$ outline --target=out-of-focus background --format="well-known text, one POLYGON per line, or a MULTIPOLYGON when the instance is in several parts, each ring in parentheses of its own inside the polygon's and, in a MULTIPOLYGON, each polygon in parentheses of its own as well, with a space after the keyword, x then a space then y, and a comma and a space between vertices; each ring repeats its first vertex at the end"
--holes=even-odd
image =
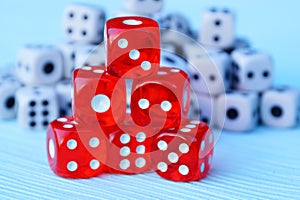
MULTIPOLYGON (((177 183, 165 180, 152 173, 133 176, 109 175, 87 180, 73 180, 60 178, 53 174, 48 165, 46 154, 46 131, 33 132, 24 130, 16 125, 15 119, 10 121, 0 122, 0 199, 144 199, 286 199, 300 199, 300 129, 289 129, 285 130, 262 127, 251 133, 236 133, 224 132, 217 144, 212 169, 207 178, 198 182, 188 183, 177 183)), ((275 84, 282 84, 299 87, 300 61, 298 54, 300 46, 299 7, 299 2, 292 0, 279 1, 269 0, 254 0, 250 1, 232 0, 166 0, 164 11, 177 11, 187 16, 190 20, 195 31, 199 29, 201 14, 204 8, 212 6, 226 6, 235 10, 237 19, 237 34, 249 39, 253 47, 264 50, 272 55, 275 65, 275 84)), ((43 43, 56 44, 63 41, 62 26, 62 14, 65 6, 74 1, 68 0, 39 1, 35 0, 18 1, 14 0, 2 0, 0 4, 0 67, 10 63, 14 61, 19 47, 27 43, 43 43)), ((80 0, 84 2, 91 3, 102 6, 107 9, 109 16, 121 9, 123 0, 80 0)))
MULTIPOLYGON (((293 85, 300 87, 299 74, 300 76, 300 64, 299 55, 300 41, 299 37, 300 33, 300 28, 298 24, 299 14, 298 8, 299 3, 294 0, 277 1, 269 0, 260 1, 260 0, 245 1, 233 0, 184 0, 166 0, 164 11, 177 11, 187 16, 190 20, 195 30, 198 30, 200 26, 200 19, 203 9, 214 5, 231 7, 236 12, 237 22, 237 31, 238 35, 248 37, 254 47, 265 50, 273 56, 275 64, 275 83, 293 85)), ((36 1, 32 0, 20 1, 13 0, 9 1, 2 1, 0 4, 0 22, 1 26, 0 49, 0 65, 8 63, 14 60, 18 47, 26 43, 56 43, 63 40, 61 26, 61 18, 63 10, 68 3, 74 2, 70 0, 36 1)), ((106 8, 110 16, 122 8, 123 0, 113 0, 109 1, 99 0, 85 0, 84 2, 100 5, 106 8)))

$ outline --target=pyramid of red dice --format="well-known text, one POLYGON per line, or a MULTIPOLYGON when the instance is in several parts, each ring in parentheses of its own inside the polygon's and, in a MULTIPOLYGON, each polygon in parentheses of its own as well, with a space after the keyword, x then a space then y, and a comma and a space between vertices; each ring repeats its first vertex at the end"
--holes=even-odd
POLYGON ((190 91, 190 81, 186 73, 176 68, 161 68, 160 63, 160 33, 158 23, 152 19, 141 17, 119 17, 107 21, 105 33, 106 59, 106 66, 89 66, 74 70, 73 76, 73 116, 58 118, 50 124, 47 133, 47 141, 48 159, 51 169, 59 176, 71 178, 89 178, 106 173, 121 174, 135 174, 155 171, 163 178, 175 181, 194 181, 205 177, 209 171, 213 153, 214 135, 208 125, 198 120, 188 119, 190 91), (130 113, 126 112, 126 96, 128 92, 127 82, 131 79, 130 104, 130 113))

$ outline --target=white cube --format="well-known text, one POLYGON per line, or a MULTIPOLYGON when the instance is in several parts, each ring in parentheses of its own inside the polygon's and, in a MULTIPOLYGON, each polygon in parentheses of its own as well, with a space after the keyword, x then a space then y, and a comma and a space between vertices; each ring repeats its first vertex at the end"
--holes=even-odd
POLYGON ((218 114, 216 116, 215 114, 217 126, 225 130, 234 131, 252 131, 257 126, 259 118, 259 110, 258 112, 259 105, 259 101, 258 94, 254 93, 242 92, 234 92, 221 95, 217 98, 216 109, 218 110, 218 114))
POLYGON ((95 6, 83 4, 70 4, 65 10, 63 16, 63 30, 65 37, 68 41, 84 43, 99 43, 103 41, 104 33, 104 29, 106 17, 104 10, 102 8, 95 6))
POLYGON ((199 42, 203 44, 204 45, 217 47, 222 48, 227 48, 231 47, 234 43, 235 37, 235 18, 233 12, 228 9, 222 8, 224 9, 218 8, 211 8, 213 9, 206 10, 202 16, 200 33, 199 36, 199 42))
POLYGON ((241 90, 253 91, 257 92, 261 92, 268 89, 272 86, 273 80, 273 65, 271 57, 268 54, 254 50, 248 49, 240 49, 235 51, 230 55, 232 55, 234 75, 233 78, 233 83, 235 88, 241 90))
POLYGON ((261 101, 261 117, 264 124, 271 127, 282 128, 288 128, 295 127, 299 123, 300 109, 299 94, 299 90, 294 89, 285 87, 280 87, 282 88, 272 89, 267 91, 263 93, 261 101))
POLYGON ((56 48, 51 46, 41 45, 26 45, 20 49, 17 56, 16 73, 19 80, 25 84, 33 86, 47 85, 55 83, 61 79, 63 75, 63 65, 62 56, 60 50, 56 48))
POLYGON ((50 87, 26 87, 19 89, 16 93, 16 97, 18 105, 17 115, 17 119, 18 123, 21 127, 29 129, 38 130, 46 129, 48 126, 48 124, 59 116, 59 108, 56 94, 54 88, 50 87))

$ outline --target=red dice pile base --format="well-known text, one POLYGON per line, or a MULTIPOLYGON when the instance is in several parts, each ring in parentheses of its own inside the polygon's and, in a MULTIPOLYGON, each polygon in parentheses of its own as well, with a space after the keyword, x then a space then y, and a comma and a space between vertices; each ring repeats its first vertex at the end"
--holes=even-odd
POLYGON ((180 70, 171 67, 165 68, 160 68, 160 34, 158 24, 151 19, 139 17, 124 17, 109 20, 106 25, 106 42, 107 66, 86 67, 73 71, 73 116, 56 119, 50 124, 47 133, 47 143, 48 159, 51 169, 59 176, 70 178, 91 178, 105 173, 124 174, 138 174, 155 170, 158 175, 168 180, 185 182, 199 180, 206 176, 210 168, 213 154, 214 136, 208 125, 200 121, 187 118, 190 99, 190 82, 187 74, 180 70), (126 97, 128 93, 127 80, 131 80, 132 84, 130 109, 131 113, 126 112, 126 97))

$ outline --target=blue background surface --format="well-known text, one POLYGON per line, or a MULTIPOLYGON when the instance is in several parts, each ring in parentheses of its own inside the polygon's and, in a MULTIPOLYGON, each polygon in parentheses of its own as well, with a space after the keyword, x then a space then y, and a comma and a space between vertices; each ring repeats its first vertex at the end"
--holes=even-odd
MULTIPOLYGON (((300 86, 299 76, 300 68, 299 50, 300 46, 300 28, 298 21, 300 17, 299 10, 300 3, 295 0, 276 1, 272 0, 266 0, 262 1, 258 0, 247 1, 231 0, 187 0, 183 1, 179 0, 166 0, 164 11, 177 11, 186 15, 191 21, 195 30, 199 29, 200 25, 200 17, 203 9, 214 5, 227 6, 235 10, 237 17, 237 31, 238 35, 245 36, 251 40, 254 47, 265 50, 271 54, 274 58, 276 70, 276 83, 281 84, 283 83, 300 86)), ((0 49, 0 65, 14 60, 18 47, 26 43, 56 43, 62 40, 61 19, 63 9, 69 3, 74 1, 66 0, 40 1, 32 0, 21 1, 13 0, 0 2, 0 22, 1 26, 0 49)), ((87 0, 81 2, 87 2, 104 6, 111 14, 122 8, 122 0, 113 0, 109 1, 105 0, 87 0)))
MULTIPOLYGON (((87 180, 69 180, 56 177, 49 169, 46 158, 45 143, 45 132, 35 132, 25 131, 16 126, 15 120, 6 122, 0 122, 0 199, 11 198, 24 199, 29 195, 30 199, 79 198, 111 199, 114 197, 118 199, 140 199, 155 198, 159 199, 172 198, 198 198, 213 199, 217 198, 228 199, 262 198, 275 199, 285 198, 300 199, 300 128, 289 130, 276 130, 263 127, 252 133, 223 133, 217 145, 213 168, 209 176, 203 181, 191 183, 175 183, 163 180, 153 173, 134 176, 108 176, 87 180)), ((250 39, 254 47, 265 50, 273 56, 275 63, 276 76, 275 83, 300 87, 299 75, 300 69, 299 53, 300 41, 300 29, 299 22, 300 14, 298 10, 300 3, 294 0, 277 1, 271 0, 254 0, 250 1, 230 0, 200 0, 166 0, 165 11, 179 11, 190 18, 194 29, 198 29, 202 9, 212 5, 224 5, 234 9, 237 15, 237 33, 250 39)), ((61 18, 64 7, 72 1, 66 0, 40 1, 32 0, 20 1, 12 0, 0 2, 0 25, 1 29, 0 46, 0 66, 14 61, 19 46, 28 43, 57 43, 63 40, 61 30, 61 18)), ((87 0, 89 2, 106 7, 111 14, 122 7, 122 0, 100 1, 87 0)))

